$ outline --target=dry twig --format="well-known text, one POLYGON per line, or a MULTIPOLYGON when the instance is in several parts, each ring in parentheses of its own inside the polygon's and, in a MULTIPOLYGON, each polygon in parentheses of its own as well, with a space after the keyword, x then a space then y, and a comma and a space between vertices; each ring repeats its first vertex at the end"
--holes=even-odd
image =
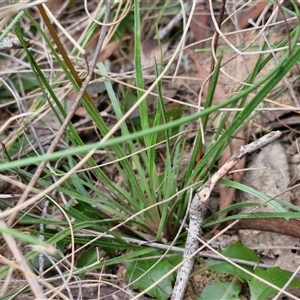
POLYGON ((205 214, 207 210, 207 202, 213 189, 220 180, 244 157, 270 143, 281 136, 280 130, 275 132, 272 132, 262 137, 256 141, 244 146, 240 147, 240 150, 234 153, 227 161, 207 182, 198 189, 191 203, 189 211, 190 217, 190 221, 186 245, 183 257, 183 263, 179 269, 171 300, 179 300, 183 299, 188 279, 192 269, 199 244, 198 237, 201 232, 201 226, 205 217, 205 214))

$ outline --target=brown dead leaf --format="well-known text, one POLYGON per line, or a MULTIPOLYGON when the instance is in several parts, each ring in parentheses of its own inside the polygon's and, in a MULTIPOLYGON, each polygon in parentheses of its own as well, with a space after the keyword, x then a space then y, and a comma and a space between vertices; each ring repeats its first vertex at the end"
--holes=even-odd
MULTIPOLYGON (((131 37, 130 35, 126 35, 120 39, 114 41, 108 44, 101 52, 98 58, 98 62, 102 62, 109 58, 120 45, 122 41, 125 41, 130 39, 131 37)), ((87 45, 86 48, 87 50, 92 49, 94 49, 96 46, 100 32, 100 29, 91 39, 87 45)))
POLYGON ((74 115, 78 116, 79 117, 88 117, 89 115, 84 107, 78 107, 75 112, 74 115))
POLYGON ((60 10, 62 5, 65 1, 63 0, 57 0, 53 1, 48 1, 46 4, 46 5, 50 11, 54 14, 60 10))
POLYGON ((258 18, 268 4, 268 1, 256 1, 258 2, 245 13, 241 16, 238 22, 238 26, 241 30, 242 29, 246 28, 249 24, 248 20, 250 19, 255 20, 258 18))
MULTIPOLYGON (((190 25, 191 31, 193 35, 195 41, 201 41, 205 39, 206 35, 206 31, 208 26, 208 22, 210 18, 210 14, 203 4, 198 4, 195 9, 192 20, 190 25)), ((202 48, 206 45, 203 41, 196 46, 202 48)))
POLYGON ((131 36, 127 35, 121 39, 114 41, 107 45, 101 52, 98 58, 98 62, 102 62, 104 61, 111 56, 116 49, 120 46, 121 42, 127 40, 131 38, 131 36))
MULTIPOLYGON (((190 49, 186 49, 186 51, 194 62, 196 64, 200 81, 203 82, 207 79, 210 75, 209 71, 200 63, 199 62, 196 56, 196 53, 193 53, 190 49)), ((220 85, 217 85, 215 90, 214 97, 214 104, 216 104, 222 102, 226 93, 220 85)), ((208 84, 207 83, 204 87, 203 92, 204 99, 206 97, 208 89, 208 84)))
POLYGON ((166 52, 167 48, 168 50, 169 42, 163 43, 161 45, 161 50, 157 39, 150 39, 148 40, 144 40, 142 43, 142 66, 144 70, 144 74, 148 74, 152 72, 153 64, 153 62, 154 57, 156 61, 159 65, 162 61, 164 57, 161 57, 161 53, 162 55, 166 52))
MULTIPOLYGON (((77 96, 77 92, 75 91, 71 91, 68 95, 65 102, 66 106, 65 104, 66 112, 68 113, 72 107, 75 100, 77 96)), ((89 116, 88 112, 86 110, 83 106, 79 106, 76 110, 74 114, 76 116, 80 117, 84 117, 84 118, 89 116)))
MULTIPOLYGON (((294 237, 300 238, 300 219, 291 219, 287 220, 283 218, 253 218, 249 219, 242 219, 237 223, 232 226, 231 229, 238 229, 236 230, 245 229, 249 229, 253 230, 266 231, 281 234, 294 237)), ((224 228, 232 223, 230 221, 221 227, 224 228)))

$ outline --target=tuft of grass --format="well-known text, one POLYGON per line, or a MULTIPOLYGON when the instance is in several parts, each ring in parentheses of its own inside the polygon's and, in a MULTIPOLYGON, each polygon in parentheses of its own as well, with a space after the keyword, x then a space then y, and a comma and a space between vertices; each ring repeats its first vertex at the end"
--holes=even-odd
MULTIPOLYGON (((132 8, 121 2, 119 6, 113 6, 111 18, 116 20, 109 30, 107 44, 123 33, 121 24, 125 24, 133 34, 133 48, 129 43, 125 46, 134 53, 134 71, 131 76, 131 88, 121 73, 117 79, 104 62, 98 62, 94 78, 102 78, 115 121, 112 128, 109 123, 100 113, 89 95, 85 94, 82 103, 94 128, 92 135, 100 137, 98 141, 85 141, 71 121, 56 152, 45 154, 44 147, 36 138, 32 129, 36 126, 41 115, 50 111, 58 124, 62 124, 68 113, 63 102, 69 91, 79 91, 87 69, 80 72, 85 59, 77 47, 70 45, 65 50, 68 57, 62 57, 57 48, 58 42, 67 43, 60 35, 54 46, 50 36, 28 11, 18 14, 7 28, 12 28, 25 48, 15 54, 21 56, 26 66, 23 75, 7 74, 11 84, 18 88, 15 94, 5 89, 7 100, 18 102, 22 96, 27 108, 18 112, 25 115, 20 117, 16 128, 7 130, 2 149, 4 153, 0 161, 1 179, 8 181, 23 190, 33 177, 37 165, 43 161, 48 163, 32 192, 33 194, 25 203, 14 206, 6 202, 7 210, 1 212, 1 218, 7 218, 17 211, 17 228, 0 231, 23 243, 24 247, 30 244, 43 245, 55 245, 58 250, 52 258, 41 249, 37 248, 23 253, 24 258, 38 273, 39 278, 46 276, 72 279, 78 276, 92 275, 105 267, 126 263, 127 270, 126 279, 136 289, 144 289, 170 271, 170 276, 149 293, 159 299, 167 299, 171 294, 174 269, 181 260, 181 252, 175 246, 183 247, 188 206, 194 192, 215 170, 216 162, 233 137, 254 118, 256 108, 299 60, 300 50, 296 45, 300 34, 298 26, 286 39, 274 46, 274 51, 289 44, 290 48, 283 56, 274 69, 258 80, 258 76, 272 56, 260 54, 250 75, 234 95, 216 105, 212 104, 223 61, 221 51, 211 80, 203 110, 188 113, 184 106, 175 111, 169 108, 164 97, 165 73, 170 70, 153 60, 154 73, 151 88, 142 70, 142 37, 146 29, 143 17, 149 15, 159 23, 166 13, 178 7, 169 1, 159 1, 159 10, 140 7, 140 1, 136 0, 132 8), (230 113, 224 115, 216 128, 211 142, 205 141, 211 118, 220 113, 221 108, 240 108, 229 127, 224 126, 230 113), (43 41, 45 54, 41 55, 40 48, 27 48, 24 42, 24 33, 20 21, 21 15, 38 38, 43 41), (139 111, 135 124, 125 110, 121 95, 132 94, 139 111), (186 146, 192 142, 188 139, 188 127, 201 119, 202 131, 199 126, 190 150, 188 163, 184 161, 186 146), (153 107, 148 106, 150 87, 156 96, 153 107), (46 52, 52 60, 51 72, 46 71, 46 52), (40 203, 42 198, 47 200, 41 211, 31 206, 40 203), (115 83, 122 84, 123 94, 116 92, 115 83), (201 149, 206 149, 199 163, 197 158, 201 149), (102 164, 96 156, 100 153, 106 159, 102 164), (117 19, 124 11, 128 13, 123 20, 117 19), (42 262, 36 258, 42 253, 46 259, 42 262), (254 97, 248 102, 249 95, 255 91, 254 97), (159 244, 170 248, 159 250, 159 244), (165 289, 166 294, 160 294, 160 289, 165 289), (42 238, 44 242, 37 242, 38 237, 42 238), (21 236, 25 231, 29 237, 21 236), (111 173, 119 174, 112 178, 111 173), (71 243, 72 252, 68 252, 71 243), (164 272, 160 273, 162 265, 164 272)), ((84 34, 77 42, 83 48, 89 43, 98 26, 94 23, 87 23, 84 34)), ((295 217, 298 212, 288 212, 277 199, 269 202, 278 212, 271 215, 288 218, 295 217)), ((231 220, 249 216, 234 215, 218 221, 213 221, 225 211, 220 211, 207 219, 203 228, 231 220)), ((222 183, 256 195, 267 202, 268 197, 243 185, 224 180, 222 183)), ((0 269, 0 277, 8 276, 12 266, 8 264, 0 269)), ((96 17, 98 21, 102 19, 105 10, 102 6, 96 17)), ((233 211, 243 205, 232 205, 227 211, 233 211)), ((255 213, 251 217, 266 217, 266 214, 255 213)), ((266 42, 261 49, 267 49, 266 42)), ((151 32, 155 35, 156 27, 151 32)))

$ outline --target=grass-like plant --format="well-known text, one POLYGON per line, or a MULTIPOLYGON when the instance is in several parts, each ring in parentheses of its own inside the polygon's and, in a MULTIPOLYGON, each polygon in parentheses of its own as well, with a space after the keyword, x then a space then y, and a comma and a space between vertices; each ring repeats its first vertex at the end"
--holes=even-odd
MULTIPOLYGON (((137 0, 132 7, 120 1, 118 5, 111 7, 110 19, 115 21, 108 29, 106 44, 119 37, 122 32, 121 24, 134 34, 132 44, 126 44, 134 54, 134 70, 128 82, 109 71, 103 62, 99 62, 94 72, 95 78, 102 78, 116 121, 111 128, 99 111, 88 94, 84 92, 81 102, 91 120, 99 140, 95 143, 80 135, 73 124, 69 123, 55 151, 47 151, 37 138, 34 128, 41 114, 50 109, 59 125, 71 114, 65 107, 64 99, 69 90, 79 92, 88 70, 81 71, 85 61, 80 51, 88 44, 97 27, 95 22, 88 22, 83 35, 77 40, 78 46, 66 48, 60 37, 52 32, 52 37, 47 33, 54 30, 43 7, 38 7, 42 17, 41 24, 37 22, 27 10, 19 14, 12 21, 14 31, 24 48, 16 52, 25 64, 24 70, 6 75, 10 78, 2 88, 4 99, 0 102, 13 99, 19 104, 20 94, 29 103, 26 109, 18 111, 17 126, 12 131, 4 124, 0 132, 4 135, 0 165, 1 179, 17 186, 23 191, 31 181, 37 180, 25 201, 14 206, 8 201, 3 201, 8 209, 1 212, 1 219, 16 220, 17 226, 13 228, 1 227, 0 231, 7 237, 19 241, 27 249, 29 245, 33 246, 32 250, 21 253, 18 259, 32 265, 39 273, 36 277, 46 289, 63 297, 61 292, 39 277, 63 278, 66 283, 77 277, 92 276, 103 267, 124 263, 127 269, 126 278, 133 288, 143 290, 160 280, 148 294, 159 299, 167 299, 171 294, 175 273, 171 271, 180 261, 186 235, 184 228, 188 222, 187 210, 194 192, 214 171, 221 154, 231 140, 255 115, 255 109, 299 60, 300 51, 297 45, 299 28, 295 29, 288 38, 273 46, 275 51, 289 45, 289 50, 270 73, 258 79, 258 75, 273 55, 260 54, 250 76, 235 94, 217 105, 212 104, 222 62, 221 52, 211 78, 205 105, 201 110, 188 114, 185 106, 175 109, 167 107, 164 95, 164 86, 166 75, 182 48, 180 40, 173 56, 162 65, 153 58, 154 75, 150 86, 144 75, 142 65, 142 41, 145 34, 145 22, 143 18, 150 15, 157 22, 163 19, 164 14, 179 7, 168 1, 160 2, 159 10, 146 8, 137 0), (207 143, 202 159, 197 160, 205 139, 204 133, 209 129, 209 120, 225 108, 240 108, 228 127, 224 126, 228 117, 228 113, 219 123, 219 127, 214 129, 213 142, 207 143), (198 128, 190 153, 190 159, 185 166, 183 161, 189 133, 188 126, 201 120, 202 127, 198 128), (25 33, 21 25, 21 19, 31 26, 30 31, 38 37, 37 47, 27 48, 24 38, 25 33), (42 44, 53 64, 50 72, 46 72, 45 61, 39 48, 42 44), (127 93, 134 97, 133 106, 127 112, 122 98, 127 93), (56 254, 47 254, 48 245, 55 245, 58 250, 56 254), (119 182, 113 181, 107 171, 118 173, 119 182), (43 162, 47 162, 41 174, 37 176, 36 170, 43 162), (151 112, 147 101, 150 95, 155 98, 151 112), (105 164, 96 160, 99 153, 105 157, 105 164), (138 108, 138 116, 133 120, 129 115, 138 108), (121 85, 119 94, 114 87, 115 82, 121 85), (38 203, 44 206, 42 211, 33 207, 38 203), (254 97, 248 102, 248 96, 254 92, 254 97), (42 22, 47 24, 47 31, 43 27, 42 22), (161 280, 169 272, 169 276, 161 280)), ((264 200, 269 198, 240 184, 224 181, 222 183, 257 195, 264 200)), ((14 267, 12 258, 0 271, 1 277, 8 276, 14 267)), ((221 215, 224 210, 207 219, 203 226, 212 226, 224 221, 210 221, 221 215)), ((107 8, 102 2, 96 17, 100 23, 107 8)), ((185 39, 188 30, 187 26, 182 32, 181 41, 185 39)), ((19 291, 10 291, 5 297, 18 295, 19 291)), ((34 290, 34 283, 29 282, 30 287, 36 294, 43 291, 34 290)), ((294 217, 297 213, 289 212, 284 217, 294 217)), ((155 34, 157 29, 154 25, 150 33, 155 34)), ((238 214, 225 220, 239 218, 238 214)), ((233 206, 226 211, 234 210, 238 206, 233 206)), ((282 206, 273 204, 279 210, 282 206)), ((262 50, 268 48, 266 42, 262 50)), ((21 293, 27 291, 25 286, 21 293)))

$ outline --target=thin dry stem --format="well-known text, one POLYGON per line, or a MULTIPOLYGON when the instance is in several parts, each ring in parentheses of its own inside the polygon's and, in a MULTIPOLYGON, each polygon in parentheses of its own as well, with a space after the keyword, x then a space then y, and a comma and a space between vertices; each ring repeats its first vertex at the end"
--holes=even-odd
MULTIPOLYGON (((14 256, 20 267, 32 291, 36 297, 38 299, 45 300, 47 299, 44 294, 43 290, 33 275, 32 277, 32 271, 23 255, 20 250, 14 238, 6 234, 2 234, 9 248, 14 256)), ((6 223, 2 220, 0 220, 0 226, 4 228, 8 227, 7 226, 6 223)))
POLYGON ((207 210, 207 202, 213 189, 216 185, 243 157, 268 144, 281 136, 281 132, 277 131, 266 135, 258 140, 245 146, 240 147, 240 150, 234 153, 220 169, 202 186, 198 190, 192 201, 189 211, 190 217, 190 221, 188 234, 183 258, 185 262, 178 271, 177 277, 171 300, 179 300, 183 299, 189 276, 193 267, 195 255, 199 246, 198 237, 200 236, 202 223, 205 217, 205 214, 207 210))
MULTIPOLYGON (((63 135, 69 124, 82 98, 91 79, 97 60, 99 54, 104 40, 107 29, 107 26, 102 26, 97 46, 95 50, 95 54, 91 63, 88 74, 78 94, 70 111, 64 121, 62 125, 55 138, 48 149, 47 154, 52 153, 55 149, 59 141, 63 135)), ((45 166, 47 162, 45 161, 40 164, 37 169, 34 175, 28 185, 19 201, 19 204, 23 203, 27 198, 32 188, 40 177, 45 166)), ((106 10, 104 20, 105 23, 107 23, 109 19, 110 9, 110 1, 108 0, 106 2, 106 10)), ((10 227, 14 221, 17 213, 13 213, 10 217, 8 223, 10 227)))

